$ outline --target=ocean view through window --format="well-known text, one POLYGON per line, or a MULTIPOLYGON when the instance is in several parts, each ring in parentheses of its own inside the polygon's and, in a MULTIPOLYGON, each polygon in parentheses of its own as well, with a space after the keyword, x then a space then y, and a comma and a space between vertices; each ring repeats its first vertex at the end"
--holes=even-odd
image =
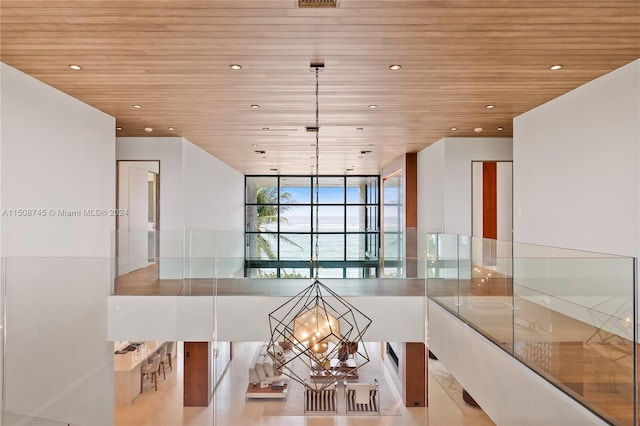
POLYGON ((318 180, 317 225, 316 229, 316 202, 313 176, 245 176, 245 276, 268 278, 311 278, 315 272, 311 261, 315 246, 315 239, 318 238, 319 278, 371 278, 379 276, 380 228, 380 176, 320 176, 318 180))

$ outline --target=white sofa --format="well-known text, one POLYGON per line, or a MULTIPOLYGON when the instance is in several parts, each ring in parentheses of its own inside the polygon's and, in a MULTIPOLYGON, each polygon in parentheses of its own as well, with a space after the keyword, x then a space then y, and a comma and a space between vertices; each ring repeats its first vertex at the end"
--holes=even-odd
POLYGON ((273 358, 267 353, 267 344, 264 343, 260 345, 258 350, 252 359, 249 366, 249 383, 251 384, 255 383, 259 384, 264 381, 266 381, 270 384, 277 381, 282 381, 287 385, 289 381, 288 377, 282 374, 278 375, 275 374, 275 367, 273 358))

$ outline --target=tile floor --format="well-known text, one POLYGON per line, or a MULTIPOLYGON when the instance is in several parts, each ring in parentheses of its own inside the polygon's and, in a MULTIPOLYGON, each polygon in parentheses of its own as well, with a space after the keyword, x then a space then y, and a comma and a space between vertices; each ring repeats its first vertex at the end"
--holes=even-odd
MULTIPOLYGON (((419 425, 442 426, 489 426, 495 424, 479 409, 470 407, 463 402, 458 384, 451 377, 440 363, 430 362, 430 369, 434 374, 429 373, 429 408, 405 408, 399 402, 396 416, 358 416, 341 414, 328 416, 320 415, 292 415, 286 409, 286 402, 271 400, 264 401, 258 400, 245 401, 244 394, 247 378, 247 367, 250 359, 255 351, 257 343, 234 343, 235 357, 220 382, 214 399, 208 407, 182 407, 182 374, 181 345, 179 345, 178 358, 173 371, 168 371, 166 380, 160 379, 157 393, 149 384, 131 406, 115 408, 115 425, 120 426, 145 425, 162 426, 193 425, 242 426, 248 425, 309 426, 346 426, 373 425, 386 426, 391 425, 406 426, 419 425)), ((376 368, 381 368, 382 363, 378 362, 376 368)), ((400 398, 394 388, 396 399, 400 398)), ((389 376, 387 382, 393 383, 389 376)), ((383 370, 377 374, 386 374, 383 370)))

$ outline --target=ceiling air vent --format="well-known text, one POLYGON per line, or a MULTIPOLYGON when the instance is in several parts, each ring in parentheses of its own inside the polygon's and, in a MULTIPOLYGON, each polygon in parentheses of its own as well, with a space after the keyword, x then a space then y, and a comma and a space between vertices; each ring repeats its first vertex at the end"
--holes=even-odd
POLYGON ((298 8, 335 8, 337 7, 338 0, 298 0, 298 8))

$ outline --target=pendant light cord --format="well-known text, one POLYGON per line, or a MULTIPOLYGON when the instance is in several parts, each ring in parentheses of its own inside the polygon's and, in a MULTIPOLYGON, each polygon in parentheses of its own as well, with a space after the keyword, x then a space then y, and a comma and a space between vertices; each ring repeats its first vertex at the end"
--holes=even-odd
POLYGON ((315 74, 316 81, 315 90, 315 124, 316 128, 315 137, 316 141, 315 148, 315 217, 314 219, 315 225, 315 259, 313 263, 314 267, 314 279, 317 280, 319 272, 319 236, 318 232, 319 228, 319 152, 319 129, 320 131, 319 122, 319 68, 315 67, 315 74))

